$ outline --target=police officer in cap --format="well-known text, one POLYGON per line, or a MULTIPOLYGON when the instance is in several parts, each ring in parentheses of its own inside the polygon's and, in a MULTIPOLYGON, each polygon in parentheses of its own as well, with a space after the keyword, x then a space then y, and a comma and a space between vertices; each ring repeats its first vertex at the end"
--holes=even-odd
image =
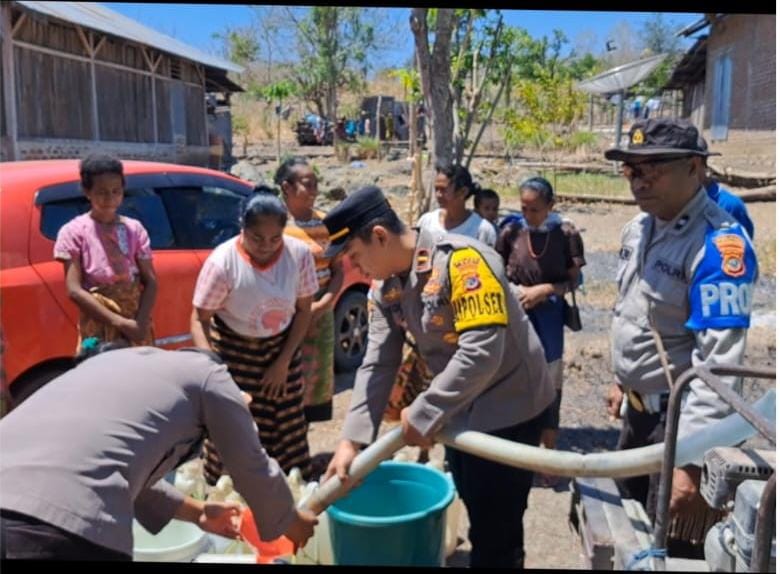
MULTIPOLYGON (((688 123, 663 119, 637 121, 630 129, 628 148, 612 148, 605 152, 606 159, 623 161, 623 173, 642 212, 623 227, 617 277, 618 293, 611 329, 612 362, 616 379, 608 393, 608 413, 614 417, 624 415, 618 449, 629 449, 663 441, 666 405, 671 383, 688 368, 704 364, 741 364, 750 320, 752 289, 758 273, 755 252, 743 227, 709 198, 698 177, 707 153, 700 148, 698 130, 688 123), (662 354, 669 365, 665 371, 662 354)), ((701 468, 699 464, 674 469, 670 516, 679 523, 693 519, 704 526, 688 540, 697 546, 719 515, 709 510, 698 492, 701 468)), ((729 414, 729 407, 701 381, 695 379, 684 398, 678 436, 705 431, 715 421, 729 414)), ((634 498, 643 503, 652 520, 656 510, 658 474, 619 481, 624 496, 634 498)), ((722 380, 733 388, 741 387, 741 380, 728 378, 722 380)))
MULTIPOLYGON (((434 376, 429 387, 400 413, 406 444, 429 448, 436 433, 446 424, 536 446, 540 437, 544 411, 556 394, 547 373, 543 349, 527 317, 505 278, 501 256, 481 242, 461 235, 448 234, 436 242, 427 232, 406 228, 378 187, 366 187, 351 195, 327 215, 324 221, 330 234, 329 258, 342 250, 352 263, 375 279, 369 297, 369 340, 366 355, 356 375, 352 400, 339 443, 325 475, 346 478, 349 465, 361 448, 375 440, 401 360, 405 332, 409 332, 434 376)), ((523 567, 523 517, 534 473, 492 462, 447 448, 446 457, 457 488, 470 516, 471 567, 523 567)))

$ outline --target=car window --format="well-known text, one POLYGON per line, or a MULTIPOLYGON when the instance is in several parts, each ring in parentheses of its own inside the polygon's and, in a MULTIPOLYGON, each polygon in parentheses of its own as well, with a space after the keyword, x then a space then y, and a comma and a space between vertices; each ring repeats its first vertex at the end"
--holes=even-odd
MULTIPOLYGON (((173 232, 161 198, 150 189, 127 189, 125 195, 124 200, 118 211, 122 215, 136 219, 142 223, 149 234, 152 249, 170 249, 175 247, 173 232)), ((60 228, 75 217, 89 211, 89 203, 84 196, 48 203, 42 206, 41 231, 45 237, 55 240, 60 228)))
POLYGON ((41 225, 41 231, 44 236, 52 240, 56 240, 57 234, 62 226, 77 216, 89 211, 89 204, 85 197, 80 197, 67 200, 44 204, 42 208, 41 225))
POLYGON ((211 186, 190 186, 159 189, 169 215, 177 245, 194 249, 211 249, 240 233, 239 218, 244 195, 224 188, 211 186))
POLYGON ((141 190, 127 190, 123 202, 118 211, 122 215, 140 220, 149 235, 152 249, 171 249, 176 247, 173 232, 162 200, 151 188, 141 190))

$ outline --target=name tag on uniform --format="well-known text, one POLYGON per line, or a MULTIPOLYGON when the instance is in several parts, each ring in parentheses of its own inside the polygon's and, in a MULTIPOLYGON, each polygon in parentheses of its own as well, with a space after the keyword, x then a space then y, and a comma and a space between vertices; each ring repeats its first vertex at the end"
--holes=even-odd
POLYGON ((675 265, 667 260, 659 259, 652 265, 652 269, 666 276, 679 281, 685 281, 685 275, 682 267, 675 265))

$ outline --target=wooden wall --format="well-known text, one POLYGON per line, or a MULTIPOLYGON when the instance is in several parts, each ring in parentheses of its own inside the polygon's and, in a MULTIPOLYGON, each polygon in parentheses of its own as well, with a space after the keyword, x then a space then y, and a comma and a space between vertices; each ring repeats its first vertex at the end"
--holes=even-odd
POLYGON ((14 4, 11 23, 16 23, 23 13, 24 18, 13 37, 13 59, 18 138, 34 138, 170 144, 177 140, 192 146, 208 146, 205 110, 205 81, 203 65, 166 54, 162 54, 153 48, 85 29, 79 30, 75 25, 47 18, 14 4), (98 130, 93 124, 96 110, 98 130), (95 88, 93 93, 93 68, 95 88))

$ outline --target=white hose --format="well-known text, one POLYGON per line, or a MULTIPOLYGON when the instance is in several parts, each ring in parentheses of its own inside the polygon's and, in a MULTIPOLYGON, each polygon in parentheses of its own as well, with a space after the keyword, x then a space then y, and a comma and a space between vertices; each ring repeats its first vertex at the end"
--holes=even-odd
MULTIPOLYGON (((663 458, 664 443, 640 448, 600 453, 581 454, 540 448, 510 441, 474 431, 459 431, 444 429, 435 437, 441 442, 456 449, 507 465, 560 476, 619 477, 637 476, 660 472, 663 458)), ((358 455, 351 464, 348 480, 343 483, 334 475, 298 505, 318 514, 349 491, 356 482, 365 476, 404 445, 400 425, 385 434, 358 455)), ((679 438, 674 466, 680 466, 699 459, 710 449, 719 446, 731 446, 756 434, 755 429, 736 412, 713 424, 707 431, 679 438)), ((776 398, 774 389, 770 389, 751 406, 774 424, 776 417, 776 398)))
MULTIPOLYGON (((632 449, 599 453, 582 454, 544 449, 510 441, 473 431, 455 431, 445 428, 436 438, 443 443, 459 450, 511 466, 559 476, 620 477, 638 476, 660 472, 662 464, 664 447, 663 443, 632 449)), ((754 435, 756 430, 736 412, 711 425, 706 431, 678 438, 675 466, 679 466, 700 460, 706 451, 717 446, 732 446, 754 435)), ((751 406, 774 424, 776 416, 776 403, 775 390, 771 389, 751 406)))

